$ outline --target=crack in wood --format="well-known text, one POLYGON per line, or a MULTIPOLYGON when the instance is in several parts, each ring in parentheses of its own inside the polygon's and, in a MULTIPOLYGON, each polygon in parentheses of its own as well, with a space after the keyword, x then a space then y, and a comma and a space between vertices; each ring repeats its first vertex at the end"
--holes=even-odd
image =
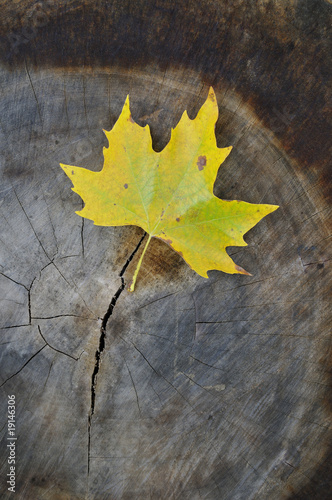
POLYGON ((145 304, 144 304, 138 308, 138 310, 142 309, 154 303, 164 299, 171 296, 175 294, 173 291, 172 293, 170 293, 154 300, 145 304))
POLYGON ((31 316, 31 319, 34 320, 43 320, 54 319, 62 317, 74 317, 82 319, 87 320, 95 321, 96 318, 87 317, 75 314, 57 314, 59 315, 47 316, 31 316))
POLYGON ((11 379, 21 372, 28 364, 34 358, 47 346, 46 342, 41 348, 26 361, 20 369, 5 380, 0 386, 0 389, 4 385, 11 379))
POLYGON ((95 353, 95 364, 91 379, 91 402, 88 417, 88 477, 89 479, 90 465, 91 434, 92 418, 94 414, 97 382, 97 377, 99 372, 102 354, 105 348, 106 333, 106 329, 109 319, 113 313, 117 301, 124 289, 126 284, 123 276, 128 266, 139 249, 147 233, 144 233, 133 251, 126 261, 119 274, 121 281, 121 285, 113 296, 106 312, 102 320, 102 324, 100 329, 99 346, 95 353))
MULTIPOLYGON (((81 228, 81 238, 82 256, 83 260, 85 258, 85 254, 84 237, 84 225, 85 221, 84 217, 82 217, 81 228)), ((84 207, 84 203, 82 199, 82 210, 84 207)))
POLYGON ((28 324, 14 325, 12 325, 4 327, 0 327, 0 330, 4 330, 16 328, 27 327, 31 326, 31 325, 29 322, 28 324))
MULTIPOLYGON (((49 262, 41 269, 40 274, 47 267, 52 264, 60 275, 68 285, 70 288, 74 288, 83 302, 87 309, 93 314, 94 314, 88 306, 86 302, 80 293, 77 286, 74 282, 70 283, 60 270, 55 262, 56 254, 51 258, 40 240, 34 227, 22 203, 19 198, 17 192, 12 184, 12 188, 16 198, 29 224, 40 246, 43 251, 49 262)), ((29 294, 31 291, 33 281, 29 289, 29 294)), ((30 323, 31 321, 31 315, 30 317, 30 323)))
POLYGON ((25 290, 29 291, 29 288, 27 287, 23 284, 15 280, 9 276, 1 272, 0 271, 0 275, 1 275, 7 279, 20 286, 24 288, 25 288, 25 290))
POLYGON ((28 310, 29 324, 30 326, 32 322, 32 318, 31 301, 31 290, 33 285, 36 278, 34 278, 31 283, 28 289, 28 310))
POLYGON ((188 399, 186 399, 184 395, 175 387, 175 385, 170 382, 160 371, 156 370, 147 358, 137 346, 129 339, 129 341, 126 341, 123 337, 119 336, 119 337, 122 341, 128 345, 129 345, 129 342, 133 347, 142 357, 156 375, 164 380, 168 385, 172 387, 177 394, 183 399, 192 410, 194 410, 193 406, 188 399))
POLYGON ((38 324, 38 329, 39 333, 46 344, 49 347, 53 350, 66 356, 76 361, 78 361, 81 357, 84 351, 84 349, 82 352, 79 357, 75 357, 69 354, 54 347, 50 345, 42 333, 41 330, 40 326, 38 324))
POLYGON ((25 67, 29 82, 34 96, 36 102, 37 108, 38 113, 41 124, 43 125, 43 121, 40 107, 39 103, 31 77, 28 67, 27 62, 25 57, 24 59, 25 63, 25 67))
POLYGON ((133 387, 135 393, 138 410, 140 417, 141 419, 142 417, 141 409, 140 407, 138 394, 136 386, 130 369, 126 360, 122 355, 122 358, 125 364, 131 380, 133 387))

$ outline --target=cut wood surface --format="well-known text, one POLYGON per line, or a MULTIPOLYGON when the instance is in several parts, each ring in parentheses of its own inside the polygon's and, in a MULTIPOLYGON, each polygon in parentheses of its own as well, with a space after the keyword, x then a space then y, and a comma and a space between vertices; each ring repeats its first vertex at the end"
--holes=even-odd
POLYGON ((28 41, 13 47, 13 34, 20 34, 36 11, 36 2, 5 3, 0 25, 3 47, 0 74, 0 153, 1 191, 0 243, 1 453, 0 484, 1 498, 12 498, 7 482, 7 395, 16 395, 16 497, 22 499, 66 499, 109 500, 181 499, 235 500, 330 499, 330 368, 329 221, 326 127, 325 44, 322 40, 329 2, 315 2, 316 11, 294 2, 286 12, 276 3, 270 13, 249 2, 247 19, 239 1, 233 7, 203 2, 201 22, 190 31, 193 5, 151 2, 149 16, 132 3, 106 2, 62 2, 56 7, 50 2, 39 2, 39 23, 28 41), (83 205, 58 163, 78 165, 97 171, 103 167, 102 147, 108 145, 102 129, 111 130, 129 93, 133 118, 141 125, 150 124, 155 151, 162 150, 185 108, 192 119, 203 103, 213 83, 220 110, 216 131, 218 147, 233 146, 232 152, 220 168, 213 192, 220 198, 281 205, 278 210, 261 221, 245 238, 249 246, 227 249, 234 261, 254 276, 230 275, 211 270, 208 280, 196 275, 169 246, 153 238, 144 259, 134 293, 126 291, 143 248, 143 231, 137 227, 99 227, 75 214, 83 205), (239 37, 238 55, 252 49, 251 71, 244 77, 227 36, 235 36, 231 21, 239 29, 247 21, 247 42, 239 37), (293 43, 300 77, 303 64, 316 71, 304 85, 290 75, 285 45, 293 43), (182 17, 183 31, 169 25, 169 40, 179 45, 166 52, 164 28, 172 11, 182 17), (273 43, 273 19, 278 20, 279 53, 273 43), (78 36, 89 12, 100 24, 87 21, 85 39, 78 36), (119 52, 105 52, 101 34, 109 34, 109 46, 119 52), (201 41, 195 55, 188 40, 189 34, 201 41), (213 39, 224 35, 225 50, 221 54, 213 39), (272 45, 257 44, 263 32, 272 45), (136 44, 148 39, 153 51, 145 54, 146 44, 136 44), (284 88, 276 90, 284 67, 284 88), (266 64, 258 65, 259 52, 266 64), (319 128, 314 134, 310 120, 319 128), (212 42, 206 43, 209 28, 212 42))

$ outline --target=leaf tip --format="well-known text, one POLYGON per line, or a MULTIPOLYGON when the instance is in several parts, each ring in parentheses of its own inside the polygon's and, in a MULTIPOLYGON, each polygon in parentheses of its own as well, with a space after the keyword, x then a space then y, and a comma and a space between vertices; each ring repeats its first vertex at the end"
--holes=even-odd
POLYGON ((75 172, 74 173, 74 169, 77 168, 73 166, 60 163, 61 164, 59 164, 62 169, 70 179, 71 179, 75 172))
POLYGON ((265 214, 261 216, 264 217, 270 214, 277 210, 279 208, 281 208, 277 205, 273 205, 267 204, 266 205, 262 205, 259 209, 257 209, 258 213, 260 210, 265 214))
POLYGON ((216 96, 214 90, 212 86, 210 86, 208 94, 208 99, 212 101, 214 103, 216 100, 216 96))
POLYGON ((207 124, 214 127, 216 122, 218 118, 219 112, 217 100, 215 93, 212 87, 209 87, 208 95, 204 103, 200 109, 198 113, 196 118, 200 122, 201 120, 202 126, 205 122, 205 128, 207 124))
POLYGON ((249 276, 253 276, 253 275, 245 270, 241 267, 235 264, 235 269, 237 273, 249 276))
POLYGON ((220 152, 221 159, 221 163, 222 162, 228 157, 231 152, 233 148, 233 146, 227 146, 229 147, 219 148, 218 148, 220 152))
POLYGON ((82 215, 83 209, 82 209, 78 211, 75 211, 75 213, 81 217, 85 217, 82 215))
POLYGON ((128 119, 128 117, 131 117, 130 109, 129 94, 128 94, 125 100, 119 119, 124 117, 128 119))

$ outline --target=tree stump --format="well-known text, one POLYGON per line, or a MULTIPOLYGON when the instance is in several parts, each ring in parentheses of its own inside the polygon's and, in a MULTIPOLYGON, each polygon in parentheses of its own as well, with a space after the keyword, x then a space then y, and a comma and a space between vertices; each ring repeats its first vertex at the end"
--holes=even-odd
POLYGON ((0 271, 1 293, 1 379, 2 431, 1 498, 12 498, 9 488, 7 395, 16 396, 16 449, 15 492, 19 499, 87 499, 106 500, 185 499, 234 500, 329 499, 331 494, 330 469, 330 363, 329 252, 327 80, 329 48, 325 36, 331 9, 330 2, 248 3, 145 1, 4 2, 1 24, 1 111, 0 115, 1 215, 0 271), (155 151, 162 150, 185 108, 192 119, 206 98, 209 86, 215 87, 220 113, 216 128, 218 147, 233 146, 232 152, 219 171, 213 192, 220 198, 281 205, 279 210, 262 220, 245 238, 249 246, 227 249, 234 260, 254 276, 228 275, 212 270, 207 280, 197 275, 165 244, 153 238, 144 259, 134 294, 126 289, 142 250, 142 230, 137 227, 98 227, 76 215, 83 201, 71 191, 71 184, 59 166, 59 162, 100 170, 103 164, 102 147, 107 144, 102 129, 110 130, 120 114, 126 95, 130 94, 132 116, 139 125, 150 124, 155 151))

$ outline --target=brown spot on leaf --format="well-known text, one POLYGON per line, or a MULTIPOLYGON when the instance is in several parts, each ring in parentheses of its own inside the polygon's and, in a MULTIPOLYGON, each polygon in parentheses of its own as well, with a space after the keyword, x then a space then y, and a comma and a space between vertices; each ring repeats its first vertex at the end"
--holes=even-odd
POLYGON ((203 170, 203 169, 206 164, 206 156, 199 156, 198 159, 197 164, 199 171, 203 170))
POLYGON ((180 220, 179 216, 178 218, 177 216, 176 221, 179 222, 180 220))
POLYGON ((128 188, 128 184, 126 182, 124 185, 125 190, 126 189, 128 188))
POLYGON ((128 121, 132 122, 130 123, 135 123, 135 121, 133 119, 131 113, 128 119, 128 121))
POLYGON ((74 171, 72 170, 71 174, 72 172, 72 175, 74 175, 74 171))
POLYGON ((215 102, 215 95, 212 89, 211 91, 210 91, 208 96, 211 101, 214 102, 215 102))
POLYGON ((171 245, 172 244, 172 240, 168 239, 163 241, 165 241, 165 242, 171 245))

